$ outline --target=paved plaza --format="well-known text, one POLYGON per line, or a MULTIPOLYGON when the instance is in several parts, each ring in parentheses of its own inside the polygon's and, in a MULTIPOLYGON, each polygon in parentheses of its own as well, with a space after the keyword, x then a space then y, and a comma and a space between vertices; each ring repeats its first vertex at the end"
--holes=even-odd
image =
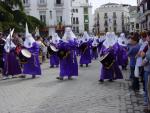
MULTIPOLYGON (((143 99, 142 94, 136 94, 128 89, 129 85, 129 82, 124 80, 118 80, 112 83, 107 81, 102 84, 98 82, 100 70, 101 66, 98 60, 94 60, 88 68, 85 67, 81 68, 79 66, 79 77, 72 80, 68 80, 60 81, 55 79, 59 74, 59 68, 50 69, 49 66, 48 61, 42 65, 42 76, 35 79, 31 79, 30 76, 25 79, 18 78, 14 79, 4 80, 6 81, 0 80, 0 113, 143 113, 143 109, 142 107, 143 103, 143 99)), ((128 71, 123 72, 125 78, 127 78, 128 71)))

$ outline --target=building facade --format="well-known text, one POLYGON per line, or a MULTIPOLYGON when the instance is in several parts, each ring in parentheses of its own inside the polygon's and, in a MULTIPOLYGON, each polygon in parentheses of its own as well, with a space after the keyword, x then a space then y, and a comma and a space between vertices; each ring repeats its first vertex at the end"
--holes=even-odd
POLYGON ((92 32, 93 26, 93 21, 92 10, 92 6, 90 5, 88 0, 72 0, 72 19, 73 31, 78 34, 79 33, 83 33, 85 31, 92 32))
POLYGON ((23 2, 26 14, 33 16, 37 18, 43 22, 47 25, 46 31, 47 31, 49 35, 51 35, 55 32, 58 32, 60 36, 61 35, 63 34, 65 27, 71 26, 71 0, 23 0, 23 2))
POLYGON ((107 3, 109 4, 105 4, 95 10, 94 19, 95 23, 94 24, 94 30, 96 34, 103 34, 109 31, 110 32, 114 32, 118 33, 125 32, 129 32, 129 16, 130 18, 129 11, 129 5, 121 4, 111 3, 107 3))
POLYGON ((139 24, 137 18, 138 17, 137 10, 137 6, 130 6, 130 13, 129 11, 130 15, 130 20, 129 18, 130 24, 129 23, 130 26, 130 32, 139 32, 139 24))
POLYGON ((146 31, 150 30, 150 0, 137 0, 138 8, 137 12, 138 10, 138 16, 137 20, 139 20, 140 30, 141 31, 146 31))
POLYGON ((33 16, 37 18, 43 22, 46 23, 47 27, 47 32, 51 35, 55 32, 57 32, 60 36, 63 35, 66 26, 67 27, 72 27, 73 31, 76 33, 80 33, 86 30, 87 31, 91 32, 92 30, 93 25, 92 22, 92 6, 90 5, 89 4, 88 0, 23 0, 23 2, 26 14, 33 16))

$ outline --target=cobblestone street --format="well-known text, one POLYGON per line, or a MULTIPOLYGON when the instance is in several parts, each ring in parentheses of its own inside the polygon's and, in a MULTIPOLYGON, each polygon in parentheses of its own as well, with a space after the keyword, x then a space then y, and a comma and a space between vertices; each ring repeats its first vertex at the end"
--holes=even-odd
MULTIPOLYGON (((60 81, 56 80, 56 78, 59 74, 59 69, 55 68, 50 70, 48 63, 44 63, 42 66, 43 74, 40 78, 30 79, 30 75, 28 78, 24 79, 16 78, 18 79, 11 79, 4 81, 0 80, 0 113, 143 113, 143 96, 139 94, 135 94, 134 92, 128 90, 129 82, 124 80, 119 80, 112 82, 105 81, 103 85, 98 82, 99 77, 100 65, 98 59, 91 64, 89 68, 84 68, 86 67, 80 68, 79 66, 79 77, 69 81, 68 80, 60 81)), ((125 78, 127 78, 128 71, 122 73, 124 73, 125 78)))

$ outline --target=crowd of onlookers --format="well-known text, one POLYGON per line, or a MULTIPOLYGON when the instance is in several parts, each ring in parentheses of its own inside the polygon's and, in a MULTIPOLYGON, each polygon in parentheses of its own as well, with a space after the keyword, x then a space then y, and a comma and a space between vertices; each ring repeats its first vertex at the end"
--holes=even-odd
POLYGON ((130 60, 129 62, 130 68, 130 75, 129 80, 133 81, 131 82, 132 84, 130 88, 137 92, 140 88, 140 82, 144 83, 143 84, 144 96, 144 106, 146 107, 145 110, 146 112, 150 112, 150 32, 144 32, 140 33, 133 33, 129 36, 130 40, 130 42, 128 46, 128 50, 127 53, 130 60))

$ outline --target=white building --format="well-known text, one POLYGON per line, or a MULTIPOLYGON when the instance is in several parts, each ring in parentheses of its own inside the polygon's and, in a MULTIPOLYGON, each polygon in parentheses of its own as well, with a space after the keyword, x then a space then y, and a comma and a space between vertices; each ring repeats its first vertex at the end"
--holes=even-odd
POLYGON ((113 32, 119 33, 124 32, 129 32, 129 5, 121 4, 111 3, 107 3, 109 4, 105 4, 95 10, 95 15, 94 13, 95 17, 94 16, 95 24, 94 22, 95 32, 97 33, 103 33, 101 34, 108 32, 108 31, 113 32))
POLYGON ((76 33, 83 33, 85 31, 92 32, 93 28, 93 20, 92 11, 92 7, 88 0, 72 0, 72 19, 73 31, 76 33))
POLYGON ((145 31, 149 31, 150 29, 150 0, 137 0, 138 9, 138 13, 139 17, 138 15, 137 19, 139 22, 140 30, 141 32, 145 31))
POLYGON ((130 32, 139 32, 139 26, 137 18, 138 17, 137 10, 137 6, 130 6, 130 32))
POLYGON ((26 14, 33 16, 46 23, 47 27, 46 31, 51 35, 56 31, 57 32, 61 35, 63 34, 65 27, 70 26, 71 26, 71 0, 23 0, 25 10, 26 14))

